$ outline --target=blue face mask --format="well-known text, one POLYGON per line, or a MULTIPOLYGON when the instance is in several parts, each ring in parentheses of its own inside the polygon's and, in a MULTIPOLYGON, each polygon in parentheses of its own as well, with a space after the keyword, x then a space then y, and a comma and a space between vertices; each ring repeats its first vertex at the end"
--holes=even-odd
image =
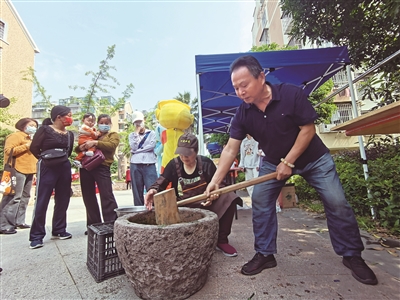
POLYGON ((34 126, 29 126, 29 125, 25 128, 24 132, 30 135, 32 134, 36 134, 35 133, 37 130, 38 129, 34 126))
POLYGON ((98 126, 100 132, 108 132, 111 128, 111 126, 110 125, 100 124, 98 126))

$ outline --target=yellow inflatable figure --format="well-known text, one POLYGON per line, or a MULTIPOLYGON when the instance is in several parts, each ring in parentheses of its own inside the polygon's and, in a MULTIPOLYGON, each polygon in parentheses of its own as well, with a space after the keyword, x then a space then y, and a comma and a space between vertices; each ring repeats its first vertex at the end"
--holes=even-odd
POLYGON ((189 126, 193 123, 194 117, 190 112, 190 106, 180 101, 176 100, 163 100, 159 102, 156 111, 156 117, 160 124, 166 129, 163 133, 162 141, 164 145, 164 149, 162 159, 162 163, 161 174, 169 161, 173 158, 177 156, 175 153, 179 137, 183 134, 185 129, 189 128, 189 126))

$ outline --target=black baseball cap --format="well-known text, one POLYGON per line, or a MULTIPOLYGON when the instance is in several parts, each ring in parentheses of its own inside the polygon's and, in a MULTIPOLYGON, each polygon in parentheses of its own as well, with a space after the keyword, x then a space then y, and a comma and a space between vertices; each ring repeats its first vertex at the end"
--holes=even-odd
POLYGON ((193 154, 198 152, 198 140, 196 136, 192 134, 189 133, 185 133, 179 137, 178 142, 178 146, 175 152, 175 154, 180 154, 185 156, 189 156, 193 154))

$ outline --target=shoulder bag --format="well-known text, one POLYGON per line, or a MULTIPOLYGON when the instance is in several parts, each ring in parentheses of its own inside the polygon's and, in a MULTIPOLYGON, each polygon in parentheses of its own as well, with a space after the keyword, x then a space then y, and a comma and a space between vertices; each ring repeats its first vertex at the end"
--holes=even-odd
POLYGON ((41 152, 40 156, 43 162, 46 167, 52 168, 68 160, 68 154, 70 146, 70 134, 68 131, 68 145, 66 149, 60 148, 49 149, 41 152))

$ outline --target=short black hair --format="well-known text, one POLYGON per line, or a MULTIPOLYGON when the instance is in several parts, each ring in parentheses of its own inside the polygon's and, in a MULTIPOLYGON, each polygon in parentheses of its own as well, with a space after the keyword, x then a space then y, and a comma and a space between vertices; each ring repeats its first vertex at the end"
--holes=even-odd
POLYGON ((101 119, 106 118, 107 118, 110 123, 112 123, 111 118, 108 114, 100 114, 97 119, 97 123, 99 123, 101 119))
POLYGON ((82 120, 87 119, 85 118, 92 117, 94 121, 95 119, 96 121, 96 118, 94 114, 92 113, 85 113, 82 118, 82 120))
POLYGON ((237 69, 241 67, 246 67, 253 76, 254 78, 258 78, 259 74, 264 71, 261 65, 257 59, 253 56, 249 55, 246 56, 243 56, 236 59, 230 66, 230 74, 231 74, 237 69))

